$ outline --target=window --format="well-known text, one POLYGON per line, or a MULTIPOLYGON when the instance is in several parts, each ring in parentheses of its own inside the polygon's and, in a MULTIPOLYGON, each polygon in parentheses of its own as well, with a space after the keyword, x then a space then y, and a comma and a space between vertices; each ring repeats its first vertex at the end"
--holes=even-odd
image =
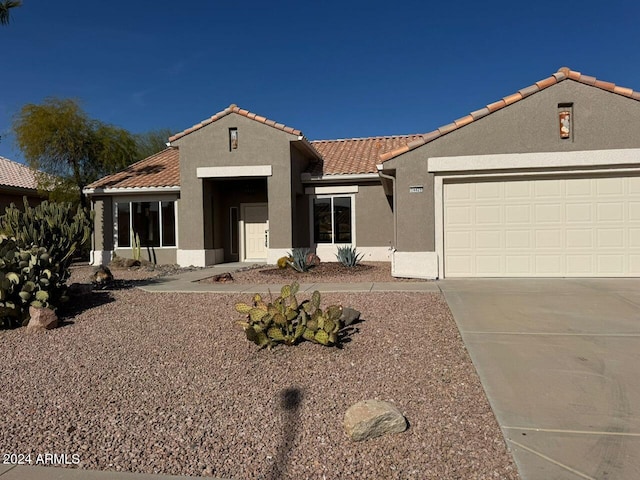
POLYGON ((317 197, 313 201, 314 243, 352 243, 352 225, 353 221, 352 214, 352 197, 344 196, 337 196, 333 197, 317 197))
POLYGON ((117 202, 116 237, 118 247, 132 247, 132 232, 140 237, 140 247, 169 247, 176 246, 175 201, 155 201, 151 202, 117 202))

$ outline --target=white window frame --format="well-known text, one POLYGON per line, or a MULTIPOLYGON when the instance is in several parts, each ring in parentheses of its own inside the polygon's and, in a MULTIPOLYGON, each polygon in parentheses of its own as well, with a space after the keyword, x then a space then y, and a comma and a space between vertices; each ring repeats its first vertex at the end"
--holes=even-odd
POLYGON ((114 228, 114 248, 129 249, 133 248, 133 240, 132 236, 133 224, 133 212, 132 203, 158 203, 160 246, 154 247, 140 247, 143 248, 166 249, 174 249, 178 247, 178 216, 177 199, 173 198, 171 199, 124 199, 114 200, 113 204, 114 228), (163 233, 162 202, 173 202, 174 206, 174 221, 175 245, 169 246, 163 245, 163 233), (118 243, 118 204, 129 204, 129 246, 120 246, 118 243))
POLYGON ((310 212, 309 216, 310 220, 310 244, 316 246, 337 246, 356 245, 356 213, 355 194, 345 194, 337 193, 335 194, 318 194, 310 197, 311 201, 309 207, 310 212), (335 242, 335 232, 333 231, 335 223, 334 215, 333 200, 335 198, 351 198, 351 242, 335 242), (314 199, 322 199, 327 198, 332 198, 331 205, 332 242, 325 242, 317 243, 314 234, 315 227, 314 208, 314 199))

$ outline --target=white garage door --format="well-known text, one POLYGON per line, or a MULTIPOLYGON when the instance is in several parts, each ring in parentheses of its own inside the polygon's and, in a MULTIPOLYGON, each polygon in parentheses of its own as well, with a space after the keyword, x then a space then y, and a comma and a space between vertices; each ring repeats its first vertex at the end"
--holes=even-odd
POLYGON ((446 277, 462 276, 499 277, 508 276, 572 277, 640 276, 640 177, 603 177, 598 178, 546 179, 444 184, 444 268, 446 277))

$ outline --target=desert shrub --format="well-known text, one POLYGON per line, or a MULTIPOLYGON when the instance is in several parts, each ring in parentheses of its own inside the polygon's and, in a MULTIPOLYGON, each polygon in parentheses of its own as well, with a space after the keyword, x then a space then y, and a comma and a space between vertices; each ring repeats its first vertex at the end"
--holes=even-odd
POLYGON ((344 307, 337 305, 331 305, 324 310, 320 308, 321 297, 318 291, 314 291, 311 298, 299 303, 296 297, 299 288, 299 284, 295 283, 283 286, 279 296, 274 300, 267 303, 260 294, 255 294, 250 304, 242 303, 235 304, 235 310, 247 316, 236 323, 244 329, 247 339, 255 343, 262 348, 266 347, 270 348, 280 343, 287 345, 294 345, 303 340, 309 341, 326 346, 339 346, 341 338, 341 332, 345 326, 342 316, 344 307))
POLYGON ((320 259, 315 253, 311 252, 309 248, 293 248, 289 255, 288 254, 287 264, 296 271, 301 273, 306 272, 311 268, 320 264, 320 259))
POLYGON ((337 247, 337 252, 336 257, 341 264, 346 267, 354 267, 358 265, 365 254, 357 254, 356 247, 344 246, 341 247, 337 247))
POLYGON ((293 259, 292 257, 284 256, 285 257, 280 257, 277 261, 277 265, 279 269, 284 269, 288 267, 288 262, 292 261, 293 259))
POLYGON ((59 203, 45 201, 35 207, 31 207, 25 197, 24 204, 24 211, 19 210, 13 203, 5 209, 5 214, 0 217, 0 232, 10 238, 14 239, 18 248, 27 249, 34 247, 44 247, 54 263, 59 264, 63 270, 64 281, 68 276, 68 269, 74 254, 80 250, 82 246, 88 243, 93 227, 93 216, 80 206, 74 209, 71 203, 59 203))
POLYGON ((26 324, 29 318, 29 306, 49 308, 54 310, 67 300, 66 294, 66 272, 60 263, 56 262, 44 247, 32 247, 28 249, 20 249, 14 239, 5 239, 0 240, 0 324, 6 328, 13 328, 26 324))

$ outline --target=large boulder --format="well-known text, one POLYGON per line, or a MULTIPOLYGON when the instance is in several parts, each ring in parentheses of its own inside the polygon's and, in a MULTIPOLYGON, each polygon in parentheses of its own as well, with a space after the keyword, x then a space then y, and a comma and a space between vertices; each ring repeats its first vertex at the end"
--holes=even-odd
POLYGON ((34 332, 47 330, 55 328, 58 326, 58 318, 55 312, 48 308, 41 308, 30 306, 29 311, 30 318, 27 327, 27 332, 34 332))
POLYGON ((345 414, 344 421, 344 427, 347 434, 353 441, 361 441, 376 437, 390 433, 399 433, 407 430, 407 423, 406 419, 398 409, 393 405, 387 402, 376 400, 365 400, 355 404, 349 408, 345 414))

